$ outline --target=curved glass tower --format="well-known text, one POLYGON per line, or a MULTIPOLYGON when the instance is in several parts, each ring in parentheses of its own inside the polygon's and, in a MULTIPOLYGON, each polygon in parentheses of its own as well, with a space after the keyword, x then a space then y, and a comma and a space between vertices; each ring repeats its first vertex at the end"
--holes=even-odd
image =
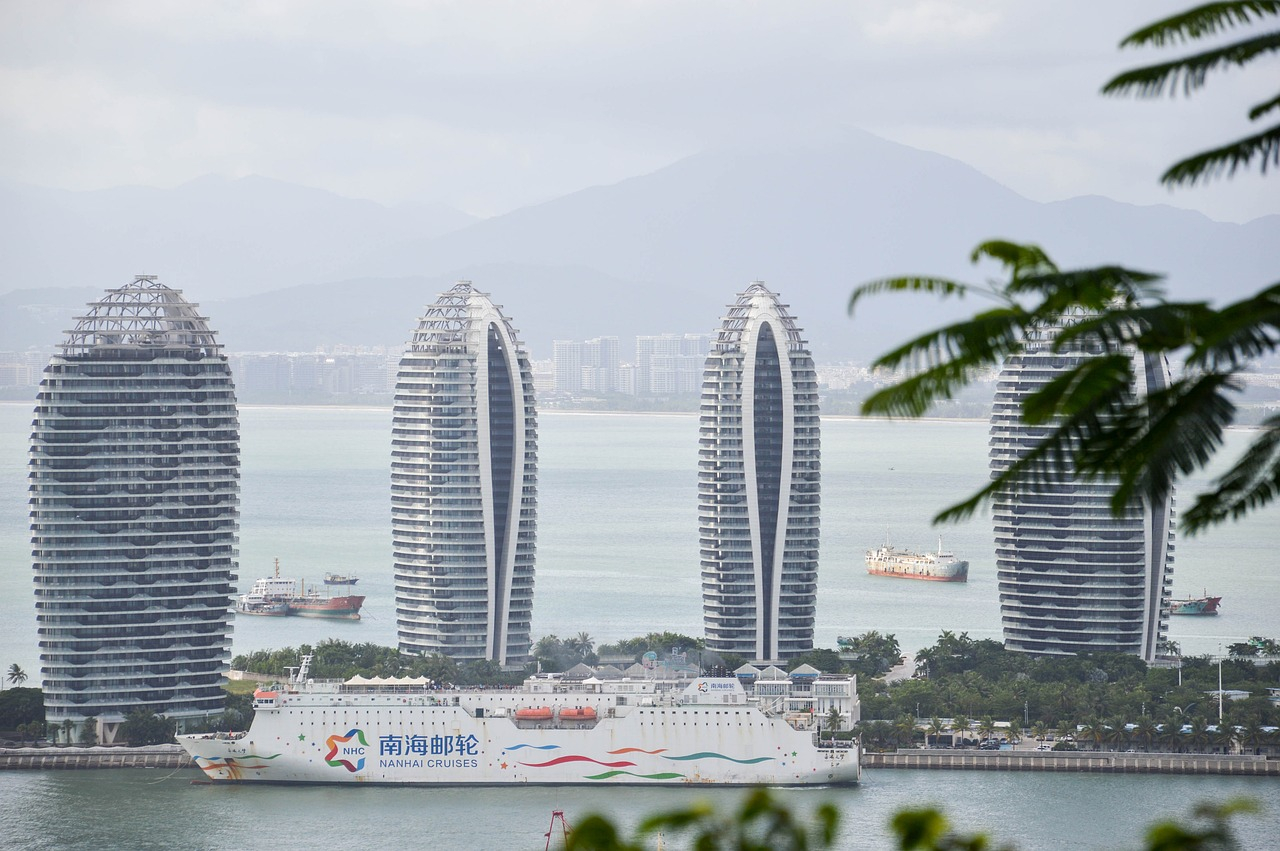
MULTIPOLYGON (((1001 494, 992 502, 1004 641, 1008 649, 1043 655, 1066 655, 1087 652, 1120 652, 1152 661, 1166 634, 1174 545, 1173 494, 1160 504, 1138 504, 1122 517, 1112 517, 1110 506, 1113 480, 1069 480, 1037 490, 1001 494)), ((1054 352, 1050 346, 1068 319, 1030 334, 1023 353, 1008 359, 999 376, 990 427, 990 468, 997 475, 1038 443, 1050 429, 1026 425, 1021 418, 1021 400, 1082 360, 1102 353, 1101 344, 1084 344, 1067 351, 1054 352)), ((1170 375, 1162 359, 1135 355, 1136 393, 1140 395, 1167 386, 1170 375)))
POLYGON ((512 325, 490 298, 463 281, 439 297, 421 319, 399 366, 393 418, 392 499, 397 617, 400 650, 414 654, 440 653, 457 660, 490 660, 505 666, 523 665, 529 658, 535 556, 537 449, 532 367, 512 325))
POLYGON ((182 721, 221 713, 224 705, 223 675, 230 653, 230 607, 237 557, 239 433, 235 395, 228 362, 197 306, 151 276, 139 276, 129 285, 110 291, 81 317, 45 370, 35 411, 29 465, 35 593, 47 721, 51 726, 97 718, 107 741, 128 712, 140 706, 182 721))
POLYGON ((820 442, 816 377, 812 359, 788 310, 761 282, 754 282, 730 307, 706 362, 701 401, 699 464, 699 543, 707 649, 764 662, 781 662, 812 650, 819 534, 820 442))

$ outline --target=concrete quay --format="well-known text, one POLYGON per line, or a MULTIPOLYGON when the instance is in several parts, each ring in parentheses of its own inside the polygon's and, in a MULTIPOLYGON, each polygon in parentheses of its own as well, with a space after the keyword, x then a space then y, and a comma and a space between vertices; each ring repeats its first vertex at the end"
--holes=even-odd
POLYGON ((174 769, 187 767, 196 768, 193 760, 178 744, 139 747, 33 747, 0 749, 0 770, 33 769, 45 770, 60 769, 144 768, 174 769))
POLYGON ((1189 774, 1280 777, 1280 760, 1251 755, 1182 754, 1162 753, 1127 753, 1083 751, 984 751, 928 749, 901 749, 895 753, 864 753, 863 768, 1016 771, 1189 774))

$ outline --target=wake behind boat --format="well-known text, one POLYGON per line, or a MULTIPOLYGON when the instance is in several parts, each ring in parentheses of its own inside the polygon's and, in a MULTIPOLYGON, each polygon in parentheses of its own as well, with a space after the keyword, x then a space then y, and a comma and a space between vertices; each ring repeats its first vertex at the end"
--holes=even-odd
MULTIPOLYGON (((212 781, 440 785, 499 784, 786 785, 847 784, 859 781, 859 747, 822 747, 819 731, 793 727, 774 706, 778 698, 753 699, 736 678, 700 678, 681 684, 632 679, 570 681, 557 674, 530 677, 519 690, 437 688, 427 679, 315 681, 309 676, 310 654, 288 683, 255 691, 253 720, 247 732, 183 735, 176 738, 212 781)), ((833 705, 854 722, 859 718, 855 678, 823 678, 810 685, 815 710, 801 715, 820 718, 833 705)))
POLYGON ((945 582, 967 582, 968 560, 958 560, 953 552, 945 551, 939 536, 937 552, 916 553, 906 550, 899 550, 887 543, 882 547, 866 552, 865 561, 868 573, 873 575, 945 582))

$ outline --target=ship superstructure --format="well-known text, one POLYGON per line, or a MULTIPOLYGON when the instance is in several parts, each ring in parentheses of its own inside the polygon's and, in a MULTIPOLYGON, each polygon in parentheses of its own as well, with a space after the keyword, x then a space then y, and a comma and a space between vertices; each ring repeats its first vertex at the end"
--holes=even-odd
MULTIPOLYGON (((663 691, 652 680, 566 681, 554 674, 532 677, 518 690, 438 689, 426 679, 311 681, 307 671, 309 656, 290 683, 257 690, 254 721, 247 732, 191 735, 178 738, 207 776, 216 781, 359 783, 430 785, 501 784, 657 784, 803 785, 855 783, 859 778, 858 747, 819 747, 819 732, 794 728, 781 716, 764 712, 735 678, 696 678, 677 690, 663 691)), ((857 720, 856 682, 852 678, 828 681, 828 690, 839 691, 857 720)))

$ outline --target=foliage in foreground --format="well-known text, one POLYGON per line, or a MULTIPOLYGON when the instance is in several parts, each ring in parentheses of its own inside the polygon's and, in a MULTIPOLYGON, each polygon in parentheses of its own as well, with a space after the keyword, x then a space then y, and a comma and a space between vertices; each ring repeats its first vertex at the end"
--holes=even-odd
MULTIPOLYGON (((874 365, 908 375, 866 400, 863 413, 921 417, 938 400, 950 400, 979 373, 1023 352, 1028 333, 1067 316, 1084 316, 1053 339, 1053 351, 1064 352, 1082 346, 1099 350, 1021 401, 1023 422, 1046 430, 1047 436, 973 496, 944 510, 934 522, 962 519, 994 495, 1035 490, 1076 478, 1104 481, 1113 490, 1111 509, 1117 516, 1139 501, 1159 502, 1170 492, 1177 477, 1203 470, 1223 444, 1224 429, 1236 421, 1240 376, 1256 359, 1280 351, 1280 283, 1272 283, 1253 295, 1215 310, 1205 301, 1166 302, 1155 274, 1114 266, 1063 271, 1039 246, 992 239, 976 247, 972 261, 991 260, 1003 265, 1009 280, 983 287, 927 276, 888 278, 861 285, 851 295, 850 312, 864 296, 887 291, 921 291, 945 297, 986 296, 994 305, 971 318, 921 335, 884 354, 874 365), (1170 385, 1140 395, 1135 393, 1134 351, 1183 366, 1170 385)), ((1158 96, 1180 84, 1188 95, 1202 86, 1209 72, 1246 64, 1280 51, 1280 32, 1257 31, 1262 21, 1280 16, 1280 0, 1243 0, 1205 4, 1156 22, 1130 35, 1121 46, 1189 44, 1241 27, 1254 27, 1252 35, 1183 57, 1123 73, 1106 85, 1104 93, 1158 96)), ((1230 468, 1180 516, 1183 529, 1192 534, 1219 523, 1240 518, 1280 497, 1280 414, 1262 421, 1258 434, 1230 468)), ((1258 158, 1261 172, 1280 163, 1280 124, 1176 163, 1162 178, 1170 187, 1231 174, 1258 158)), ((1253 107, 1250 121, 1280 111, 1279 95, 1253 107)))
MULTIPOLYGON (((794 813, 764 789, 750 791, 736 810, 722 814, 705 802, 644 819, 631 836, 624 836, 610 818, 599 815, 588 816, 571 832, 566 848, 570 851, 642 851, 678 837, 689 840, 684 844, 699 851, 805 851, 835 848, 840 812, 830 804, 822 804, 809 817, 794 813)), ((1233 815, 1258 811, 1255 802, 1239 798, 1223 804, 1200 804, 1193 809, 1191 819, 1162 821, 1148 828, 1143 847, 1147 851, 1204 851, 1239 848, 1231 823, 1233 815)), ((1010 845, 997 845, 988 834, 955 832, 944 815, 933 808, 899 810, 890 823, 896 847, 905 851, 989 851, 1014 848, 1010 845)))

